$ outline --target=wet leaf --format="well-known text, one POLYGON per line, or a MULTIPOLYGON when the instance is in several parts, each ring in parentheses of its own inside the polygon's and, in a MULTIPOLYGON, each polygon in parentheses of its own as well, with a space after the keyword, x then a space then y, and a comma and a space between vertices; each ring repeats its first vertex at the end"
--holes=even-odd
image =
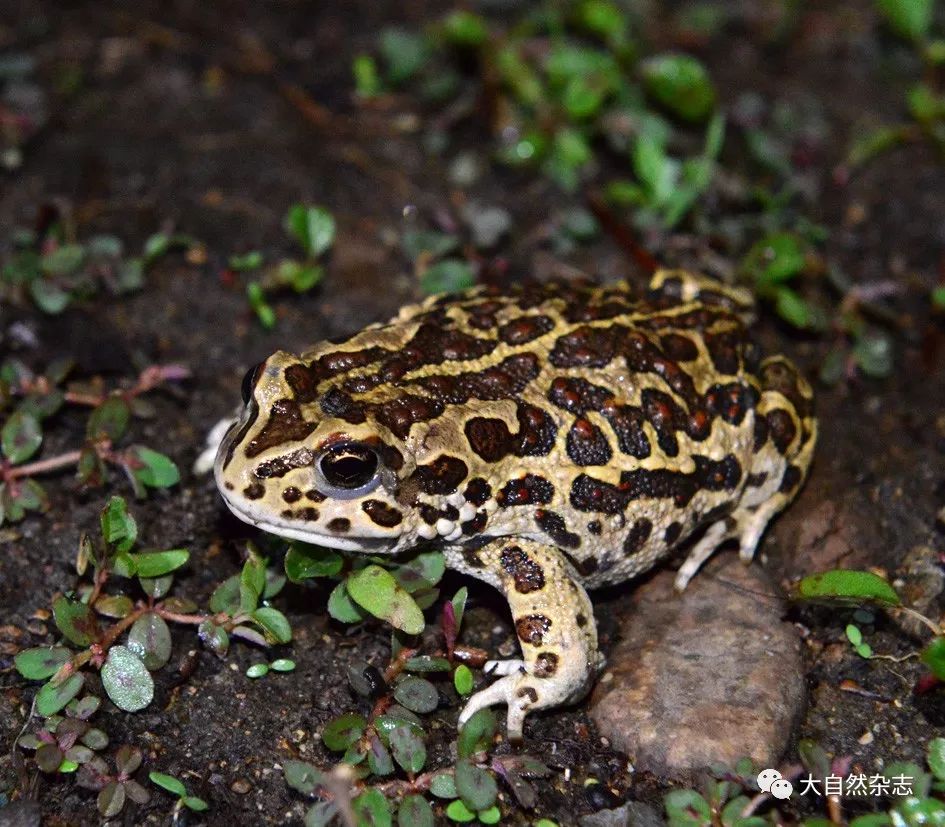
POLYGON ((794 589, 794 599, 801 600, 824 601, 841 603, 845 605, 857 605, 863 602, 872 602, 895 606, 900 605, 901 601, 899 596, 886 580, 871 572, 850 570, 833 570, 827 572, 808 576, 801 580, 794 589))
POLYGON ((438 773, 431 779, 430 792, 435 796, 440 798, 451 799, 459 797, 456 789, 454 776, 452 771, 444 771, 438 773))
POLYGON ((347 713, 333 719, 326 724, 321 733, 322 741, 328 749, 335 751, 344 751, 359 739, 367 726, 367 722, 363 716, 353 713, 347 713))
POLYGON ((351 804, 357 823, 358 827, 392 827, 392 818, 390 804, 382 793, 375 789, 367 789, 352 800, 351 804))
POLYGON ((240 606, 243 611, 253 611, 257 606, 258 602, 265 590, 266 584, 266 573, 265 560, 256 553, 254 549, 250 547, 249 555, 243 566, 240 576, 240 606))
POLYGON ((483 824, 489 825, 498 823, 501 817, 501 810, 495 805, 490 807, 477 813, 479 821, 483 824))
POLYGON ((422 553, 395 569, 394 575, 399 584, 408 592, 413 593, 423 588, 435 585, 439 582, 445 571, 445 561, 441 551, 422 553))
POLYGON ((62 665, 71 659, 71 652, 64 647, 37 647, 21 651, 14 658, 14 663, 17 670, 23 677, 34 680, 44 680, 55 674, 62 665))
POLYGON ((209 606, 210 610, 215 613, 221 612, 232 615, 238 612, 240 600, 240 575, 233 575, 218 585, 210 597, 209 606))
POLYGON ((334 219, 330 212, 319 206, 308 206, 301 204, 294 204, 289 210, 285 219, 286 230, 300 243, 310 257, 316 258, 328 250, 334 242, 336 228, 334 219))
POLYGON ((648 59, 643 65, 642 70, 644 86, 649 95, 671 113, 687 121, 701 121, 707 118, 715 107, 716 95, 709 75, 702 63, 689 55, 679 54, 665 54, 648 59))
POLYGON ((224 627, 213 623, 211 620, 205 620, 198 627, 198 636, 203 644, 219 657, 223 657, 227 653, 229 646, 229 636, 224 627))
POLYGON ((252 612, 252 619, 264 630, 267 640, 273 643, 285 644, 292 640, 292 630, 289 622, 283 613, 272 607, 262 607, 252 612))
POLYGON ((129 745, 122 745, 116 750, 115 759, 116 768, 121 775, 129 776, 136 772, 141 765, 143 758, 142 750, 129 745))
POLYGON ((284 563, 286 573, 290 580, 296 582, 315 577, 331 577, 340 573, 344 560, 335 550, 296 541, 290 544, 284 563))
POLYGON ((184 549, 173 549, 161 551, 152 551, 129 554, 134 563, 136 573, 139 577, 150 578, 156 578, 167 574, 185 565, 189 558, 189 551, 184 549))
POLYGON ((421 655, 407 659, 404 665, 406 670, 410 672, 426 673, 445 672, 449 672, 451 668, 449 661, 445 658, 426 655, 421 655))
POLYGON ((449 804, 446 810, 446 813, 449 819, 461 823, 466 823, 475 820, 476 816, 475 812, 469 809, 462 800, 458 799, 449 804))
POLYGON ((394 689, 394 696, 398 702, 411 711, 419 713, 429 713, 436 709, 438 702, 438 693, 436 687, 427 680, 414 676, 408 676, 399 682, 394 689))
POLYGON ((426 799, 419 795, 408 795, 402 800, 398 812, 398 827, 434 827, 435 823, 433 809, 426 799))
POLYGON ((269 673, 269 665, 265 663, 256 663, 247 668, 246 672, 246 676, 252 679, 257 679, 263 677, 269 673))
POLYGON ((180 473, 175 463, 166 455, 142 446, 132 446, 131 453, 142 466, 133 469, 134 477, 143 485, 153 488, 167 488, 178 483, 180 479, 180 473))
POLYGON ((292 788, 305 795, 310 795, 316 792, 323 779, 322 772, 309 763, 292 759, 287 759, 282 762, 284 776, 287 784, 292 788))
POLYGON ((296 664, 292 659, 281 658, 273 661, 269 664, 271 669, 274 671, 284 673, 290 672, 295 670, 296 664))
POLYGON ((53 773, 58 771, 60 766, 65 758, 63 751, 57 744, 44 744, 36 750, 34 758, 40 770, 47 773, 53 773))
POLYGON ((104 818, 111 818, 119 814, 124 807, 126 796, 124 786, 118 782, 112 781, 105 786, 98 795, 97 802, 97 809, 104 818))
POLYGON ((89 605, 61 596, 54 600, 53 605, 54 620, 58 629, 69 641, 81 647, 86 647, 98 639, 101 633, 95 616, 89 605))
POLYGON ((389 743, 390 733, 399 726, 406 725, 410 727, 418 737, 423 737, 423 728, 419 718, 413 713, 398 705, 394 705, 388 710, 388 714, 379 716, 374 721, 374 726, 384 742, 389 743))
POLYGON ((472 672, 465 664, 461 664, 456 667, 454 674, 454 685, 458 693, 464 696, 468 695, 473 691, 474 681, 472 672))
POLYGON ((202 812, 207 810, 209 806, 203 799, 193 796, 184 796, 181 800, 184 806, 195 812, 202 812))
POLYGON ((393 761, 389 752, 381 740, 376 735, 371 737, 370 748, 368 754, 368 761, 372 774, 379 776, 385 776, 393 773, 394 769, 393 761))
POLYGON ((421 771, 426 761, 426 748, 421 738, 416 732, 414 728, 408 725, 400 725, 393 728, 389 734, 389 740, 394 759, 406 772, 415 774, 421 771))
POLYGON ((139 577, 139 583, 142 589, 147 596, 155 600, 160 598, 167 594, 173 583, 174 576, 170 574, 161 577, 153 578, 139 577))
POLYGON ((35 417, 22 411, 18 411, 10 415, 0 431, 0 443, 4 456, 13 464, 18 464, 24 462, 36 453, 42 442, 42 432, 39 424, 35 417))
POLYGON ((81 737, 81 743, 89 749, 99 751, 105 748, 108 744, 109 740, 108 736, 103 730, 96 728, 89 728, 81 737))
POLYGON ((182 797, 186 796, 187 792, 183 783, 174 777, 163 773, 153 771, 148 774, 151 782, 178 797, 182 797))
POLYGON ((80 699, 74 700, 67 706, 67 714, 71 717, 81 720, 86 720, 99 709, 101 702, 100 698, 93 695, 87 695, 80 699))
POLYGON ((95 440, 105 436, 113 442, 117 442, 125 433, 129 424, 131 414, 128 404, 118 396, 110 396, 94 409, 88 420, 86 431, 88 438, 95 440))
POLYGON ((346 584, 348 592, 355 602, 375 616, 388 622, 395 627, 409 634, 418 634, 422 632, 425 624, 423 614, 410 595, 399 586, 391 574, 379 566, 372 564, 349 575, 346 584))
POLYGON ((108 544, 115 546, 117 551, 126 552, 132 547, 137 537, 137 526, 135 520, 128 512, 125 500, 121 497, 113 496, 103 510, 101 517, 101 528, 103 537, 108 544))
POLYGON ((79 694, 84 684, 84 676, 80 673, 70 676, 60 683, 56 684, 50 681, 42 686, 36 696, 36 711, 43 717, 49 717, 57 713, 79 694))
POLYGON ((467 758, 479 752, 487 751, 492 745, 497 726, 495 716, 491 709, 486 708, 478 711, 461 727, 458 737, 458 755, 462 758, 467 758))
POLYGON ((111 647, 101 671, 102 683, 109 697, 121 710, 134 712, 144 708, 152 701, 154 692, 153 680, 144 663, 131 649, 120 645, 111 647))
POLYGON ((128 636, 127 646, 133 653, 139 657, 149 671, 154 671, 163 667, 170 659, 172 643, 169 628, 163 618, 154 613, 147 613, 138 619, 132 626, 128 636))
POLYGON ((127 616, 133 609, 133 603, 130 598, 124 595, 103 595, 96 600, 94 606, 94 610, 99 614, 111 618, 122 618, 127 616))
POLYGON ((498 792, 495 780, 490 773, 465 759, 461 759, 456 763, 454 774, 457 791, 465 804, 472 810, 484 810, 494 805, 497 798, 498 792))

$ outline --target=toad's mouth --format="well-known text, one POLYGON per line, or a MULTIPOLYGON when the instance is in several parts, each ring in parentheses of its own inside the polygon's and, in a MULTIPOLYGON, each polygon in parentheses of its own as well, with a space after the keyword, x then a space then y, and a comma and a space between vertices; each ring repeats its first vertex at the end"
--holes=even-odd
POLYGON ((271 516, 254 513, 252 509, 243 507, 224 496, 224 501, 231 512, 242 521, 250 524, 266 532, 286 539, 297 540, 316 545, 344 551, 383 553, 394 549, 401 539, 400 535, 377 537, 345 537, 335 534, 321 533, 313 528, 299 526, 280 521, 272 521, 271 516))

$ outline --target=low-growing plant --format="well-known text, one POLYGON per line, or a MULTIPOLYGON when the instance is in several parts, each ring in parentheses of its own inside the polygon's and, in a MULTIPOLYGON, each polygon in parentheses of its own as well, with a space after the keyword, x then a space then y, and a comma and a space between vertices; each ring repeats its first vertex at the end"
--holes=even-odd
POLYGON ((0 364, 0 522, 19 522, 29 511, 44 511, 47 506, 47 494, 35 477, 74 466, 79 483, 88 486, 101 486, 107 480, 109 467, 122 470, 137 497, 145 497, 148 488, 167 488, 179 482, 179 472, 173 461, 162 453, 141 444, 122 445, 134 417, 152 417, 155 411, 149 401, 143 398, 146 394, 189 376, 187 369, 178 365, 156 365, 144 368, 131 386, 108 391, 100 379, 66 383, 73 364, 65 360, 51 363, 43 373, 35 373, 18 359, 9 359, 0 364), (92 408, 86 423, 86 439, 80 446, 60 454, 35 459, 43 447, 47 426, 66 405, 81 408, 92 408))
POLYGON ((203 799, 189 794, 183 782, 172 775, 151 771, 148 778, 157 786, 177 797, 173 811, 175 817, 184 807, 194 812, 203 812, 208 809, 208 805, 203 799))
POLYGON ((324 268, 320 261, 333 245, 336 232, 335 220, 331 213, 323 207, 298 203, 291 206, 285 216, 284 223, 285 230, 304 252, 304 259, 285 258, 267 267, 263 253, 256 251, 231 256, 228 263, 230 273, 262 271, 261 276, 248 282, 246 288, 248 301, 262 327, 269 329, 276 325, 277 316, 268 298, 274 294, 286 291, 292 291, 299 294, 308 292, 320 283, 324 274, 324 268))

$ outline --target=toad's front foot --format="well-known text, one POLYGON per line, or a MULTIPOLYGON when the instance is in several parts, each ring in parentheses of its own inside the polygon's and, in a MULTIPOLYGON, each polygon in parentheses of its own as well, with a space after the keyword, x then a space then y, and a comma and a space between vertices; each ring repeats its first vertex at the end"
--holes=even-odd
POLYGON ((600 662, 592 605, 570 566, 557 549, 530 540, 516 538, 498 541, 476 551, 484 567, 496 574, 509 603, 523 654, 523 662, 505 661, 491 673, 504 675, 490 686, 472 696, 458 719, 461 726, 480 709, 503 703, 508 705, 507 733, 510 740, 522 740, 524 719, 529 712, 575 701, 586 695, 600 662))

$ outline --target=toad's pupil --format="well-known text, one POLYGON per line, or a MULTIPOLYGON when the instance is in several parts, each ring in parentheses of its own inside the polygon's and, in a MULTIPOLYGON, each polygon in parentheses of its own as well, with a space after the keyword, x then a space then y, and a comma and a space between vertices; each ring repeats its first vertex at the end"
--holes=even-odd
POLYGON ((357 488, 367 483, 374 477, 378 464, 377 455, 370 449, 345 448, 336 452, 329 453, 321 459, 321 470, 326 480, 331 484, 340 488, 357 488))
POLYGON ((251 368, 246 372, 242 381, 241 393, 244 404, 248 404, 252 395, 260 374, 263 363, 259 363, 251 368))

